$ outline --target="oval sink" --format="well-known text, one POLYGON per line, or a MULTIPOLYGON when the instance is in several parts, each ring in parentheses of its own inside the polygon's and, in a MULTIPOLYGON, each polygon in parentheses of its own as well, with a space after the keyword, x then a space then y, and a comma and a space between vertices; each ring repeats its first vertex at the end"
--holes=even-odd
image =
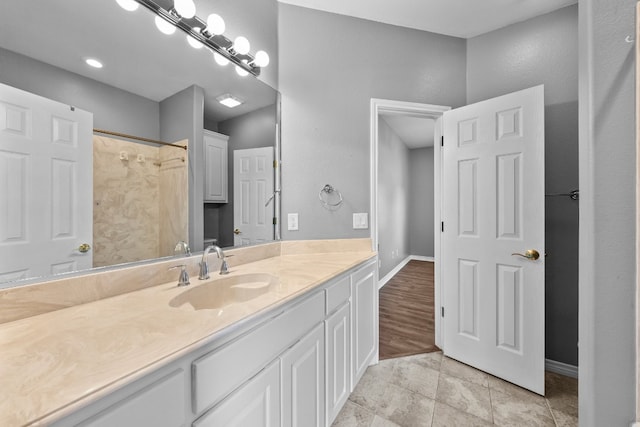
POLYGON ((171 307, 179 307, 192 308, 196 310, 207 309, 218 309, 236 303, 246 302, 266 293, 273 289, 278 282, 278 278, 272 275, 263 273, 256 273, 254 274, 246 274, 221 278, 201 285, 197 285, 191 288, 186 290, 172 299, 169 303, 171 307))

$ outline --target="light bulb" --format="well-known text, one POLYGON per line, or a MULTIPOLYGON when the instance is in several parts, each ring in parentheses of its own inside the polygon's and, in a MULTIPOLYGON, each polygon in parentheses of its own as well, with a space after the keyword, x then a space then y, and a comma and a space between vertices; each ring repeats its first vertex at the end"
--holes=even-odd
POLYGON ((236 66, 235 68, 236 72, 239 76, 244 77, 248 75, 249 74, 246 70, 239 66, 236 66))
POLYGON ((176 11, 182 18, 189 19, 194 17, 196 12, 196 8, 195 3, 191 0, 174 0, 174 7, 176 11))
POLYGON ((265 67, 269 64, 270 60, 269 56, 265 51, 261 50, 257 52, 256 51, 254 62, 255 65, 259 67, 265 67))
POLYGON ((210 14, 207 19, 206 27, 206 31, 211 34, 215 35, 219 35, 223 34, 226 28, 225 23, 222 17, 216 14, 210 14))
POLYGON ((159 16, 155 16, 155 24, 159 31, 163 33, 163 34, 170 35, 176 32, 176 27, 159 16))
MULTIPOLYGON (((199 41, 190 35, 189 34, 185 37, 187 37, 188 44, 195 49, 199 49, 203 47, 204 45, 199 41)), ((196 32, 200 32, 200 28, 199 27, 195 27, 192 29, 196 32)))
POLYGON ((245 54, 249 53, 250 49, 250 44, 247 38, 246 38, 242 36, 238 36, 234 41, 233 46, 233 50, 239 54, 245 55, 245 54))
POLYGON ((138 9, 139 5, 138 3, 133 0, 116 0, 120 7, 127 11, 134 11, 138 9))
POLYGON ((213 53, 213 54, 215 62, 219 65, 221 66, 225 66, 229 64, 229 60, 220 54, 216 52, 213 53))

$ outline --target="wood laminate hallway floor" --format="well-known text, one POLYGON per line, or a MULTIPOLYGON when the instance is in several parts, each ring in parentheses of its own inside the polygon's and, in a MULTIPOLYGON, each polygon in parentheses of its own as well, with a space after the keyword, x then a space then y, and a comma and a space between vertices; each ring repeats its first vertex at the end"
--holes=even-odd
POLYGON ((435 345, 434 312, 434 262, 412 260, 403 268, 379 291, 379 348, 380 360, 436 351, 440 350, 435 345))

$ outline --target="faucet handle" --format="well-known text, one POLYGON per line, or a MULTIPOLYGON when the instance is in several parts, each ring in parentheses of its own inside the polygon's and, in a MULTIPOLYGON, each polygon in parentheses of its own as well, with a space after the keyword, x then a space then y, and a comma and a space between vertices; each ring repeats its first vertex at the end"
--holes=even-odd
POLYGON ((177 268, 181 268, 181 271, 179 276, 178 285, 179 287, 186 286, 190 284, 190 279, 188 273, 186 269, 186 265, 182 264, 183 265, 177 265, 169 268, 168 270, 172 270, 177 268))

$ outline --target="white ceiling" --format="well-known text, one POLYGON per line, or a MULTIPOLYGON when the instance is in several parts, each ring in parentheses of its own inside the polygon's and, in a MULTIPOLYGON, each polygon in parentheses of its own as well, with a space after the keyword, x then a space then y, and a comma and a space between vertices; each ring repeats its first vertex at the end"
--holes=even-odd
POLYGON ((464 38, 469 38, 550 12, 569 5, 577 3, 577 0, 392 0, 277 0, 284 3, 400 26, 464 38))
POLYGON ((394 114, 383 114, 381 117, 404 143, 410 149, 434 146, 434 129, 435 119, 424 117, 415 117, 406 115, 394 114))

